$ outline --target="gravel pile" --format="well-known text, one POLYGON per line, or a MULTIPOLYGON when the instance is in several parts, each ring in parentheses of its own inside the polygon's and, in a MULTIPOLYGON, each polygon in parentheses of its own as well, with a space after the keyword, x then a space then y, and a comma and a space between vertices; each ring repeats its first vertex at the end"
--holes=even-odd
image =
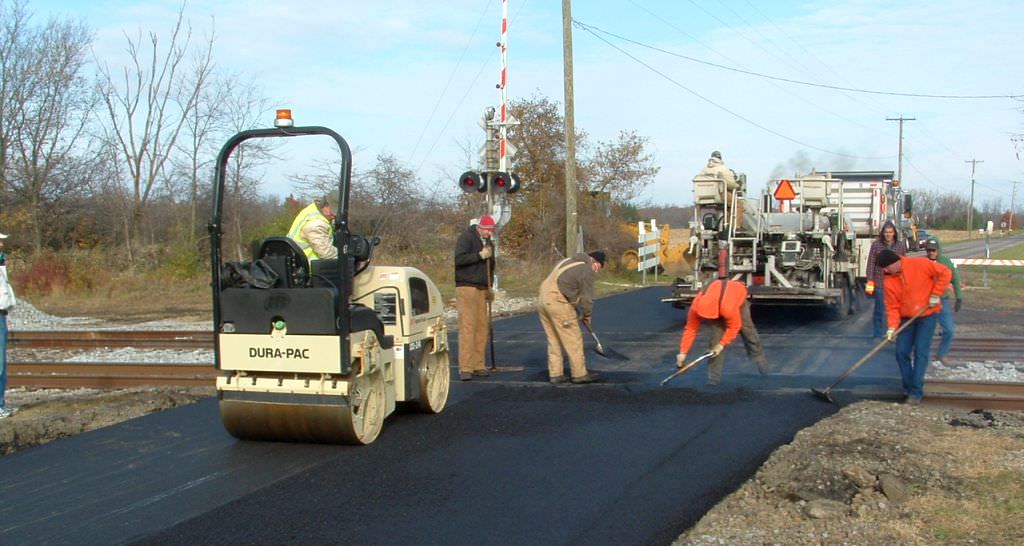
POLYGON ((32 331, 49 330, 135 330, 139 331, 148 330, 212 330, 212 321, 188 322, 169 320, 164 320, 130 324, 115 324, 89 317, 58 317, 42 312, 24 300, 19 300, 16 306, 10 313, 8 317, 8 325, 10 330, 32 331))

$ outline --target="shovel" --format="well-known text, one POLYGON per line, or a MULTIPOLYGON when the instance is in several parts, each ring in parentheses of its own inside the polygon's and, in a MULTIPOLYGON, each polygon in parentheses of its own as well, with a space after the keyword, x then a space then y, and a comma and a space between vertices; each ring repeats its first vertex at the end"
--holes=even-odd
POLYGON ((671 380, 687 371, 702 361, 714 355, 712 352, 707 352, 679 369, 661 381, 659 385, 663 386, 671 380))
POLYGON ((630 360, 627 356, 610 349, 606 350, 589 324, 585 322, 581 321, 594 340, 595 342, 595 352, 606 358, 620 360, 630 360))
MULTIPOLYGON (((883 339, 868 353, 855 363, 847 370, 831 385, 825 389, 811 388, 813 394, 822 399, 831 403, 836 403, 831 393, 834 388, 849 377, 855 371, 868 360, 883 348, 886 344, 890 343, 887 339, 883 339)), ((904 323, 895 331, 894 336, 897 336, 906 328, 925 312, 929 307, 925 306, 912 317, 904 323)))

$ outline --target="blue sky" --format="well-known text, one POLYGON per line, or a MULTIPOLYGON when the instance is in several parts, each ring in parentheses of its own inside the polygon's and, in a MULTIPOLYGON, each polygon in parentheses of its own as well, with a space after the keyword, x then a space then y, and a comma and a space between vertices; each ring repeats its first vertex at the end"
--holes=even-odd
MULTIPOLYGON (((582 28, 573 28, 576 124, 593 142, 614 140, 622 129, 648 136, 661 173, 642 198, 656 204, 687 204, 692 200, 689 181, 714 148, 721 150, 727 163, 759 188, 767 179, 805 169, 897 169, 898 124, 885 118, 914 117, 904 125, 904 182, 908 188, 970 193, 971 158, 985 161, 977 165, 976 203, 999 198, 1008 207, 1012 180, 1024 180, 1024 162, 1019 160, 1010 134, 1024 132, 1024 103, 1009 99, 955 100, 858 93, 785 83, 700 64, 682 56, 785 79, 885 92, 951 95, 1024 95, 1024 1, 825 0, 796 2, 762 2, 755 0, 576 0, 572 16, 589 26, 642 43, 643 47, 594 30, 614 47, 582 28)), ((500 0, 338 2, 303 0, 190 1, 185 13, 197 30, 216 20, 216 57, 219 67, 255 76, 278 105, 293 108, 298 125, 325 125, 341 132, 357 151, 356 168, 369 168, 378 153, 390 153, 420 171, 423 184, 444 194, 457 192, 455 177, 473 160, 484 134, 475 124, 486 106, 498 106, 500 0)), ((538 94, 563 102, 561 2, 549 0, 509 0, 509 95, 516 99, 538 94)), ((167 36, 179 5, 178 1, 90 1, 28 0, 37 16, 77 17, 96 30, 95 54, 114 63, 124 53, 124 32, 151 31, 167 36)), ((1024 184, 1020 184, 1016 202, 1024 200, 1024 184)))

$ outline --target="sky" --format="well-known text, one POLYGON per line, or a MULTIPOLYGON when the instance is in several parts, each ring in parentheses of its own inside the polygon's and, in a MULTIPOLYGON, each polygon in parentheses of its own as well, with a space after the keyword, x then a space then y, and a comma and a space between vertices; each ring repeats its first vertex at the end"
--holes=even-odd
MULTIPOLYGON (((686 205, 692 202, 691 180, 713 150, 720 150, 729 167, 746 174, 753 190, 768 180, 810 170, 898 170, 899 123, 886 118, 916 118, 903 124, 903 183, 907 189, 971 194, 972 159, 976 159, 975 204, 998 200, 1008 207, 1015 179, 1018 205, 1024 200, 1024 141, 1014 142, 1013 135, 1024 133, 1024 39, 1024 3, 1017 0, 819 0, 762 2, 757 0, 576 0, 571 13, 580 24, 572 29, 575 123, 591 144, 614 141, 623 130, 647 137, 660 173, 639 199, 647 205, 686 205), (905 95, 999 96, 993 99, 931 98, 905 95), (821 86, 874 91, 867 93, 821 86)), ((501 0, 375 1, 223 0, 187 2, 184 14, 198 33, 215 26, 217 67, 254 77, 277 106, 291 108, 297 125, 324 125, 341 133, 355 150, 355 169, 370 168, 379 153, 391 154, 419 172, 421 183, 437 195, 456 195, 458 174, 473 163, 485 134, 476 124, 487 106, 499 106, 501 0)), ((550 0, 507 0, 509 16, 507 93, 512 100, 541 96, 563 104, 563 40, 561 3, 550 0)), ((127 35, 152 31, 167 37, 181 3, 161 0, 28 0, 28 9, 38 16, 79 19, 95 30, 94 55, 114 65, 124 56, 127 35)))

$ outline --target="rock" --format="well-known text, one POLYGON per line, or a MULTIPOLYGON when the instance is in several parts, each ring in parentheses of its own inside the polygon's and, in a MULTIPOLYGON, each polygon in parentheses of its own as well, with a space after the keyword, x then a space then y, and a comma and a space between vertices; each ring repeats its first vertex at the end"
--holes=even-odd
POLYGON ((892 504, 901 504, 910 498, 910 489, 908 484, 900 478, 892 474, 884 473, 879 476, 879 485, 882 492, 889 500, 892 504))
POLYGON ((859 490, 860 489, 876 486, 877 478, 871 473, 859 466, 851 466, 843 469, 843 474, 855 484, 859 490))
POLYGON ((824 499, 818 499, 813 501, 808 502, 804 509, 804 513, 809 517, 815 519, 834 519, 845 516, 849 513, 849 507, 841 502, 824 499))

